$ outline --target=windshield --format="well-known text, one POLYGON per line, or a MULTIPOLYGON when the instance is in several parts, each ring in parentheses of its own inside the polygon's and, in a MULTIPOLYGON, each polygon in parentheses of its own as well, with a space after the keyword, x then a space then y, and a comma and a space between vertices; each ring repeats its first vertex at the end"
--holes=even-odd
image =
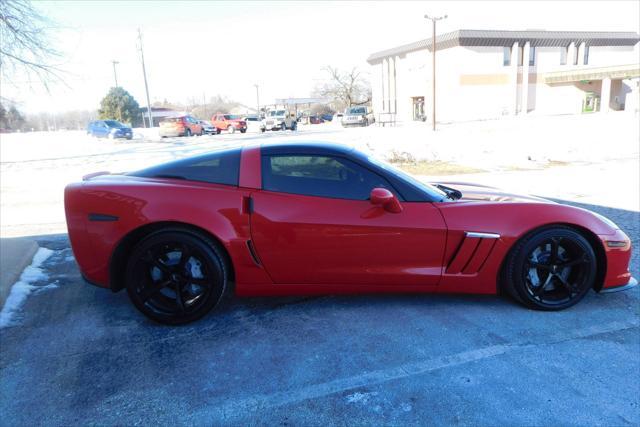
POLYGON ((355 108, 350 108, 347 113, 348 114, 366 114, 366 108, 364 107, 353 107, 355 108))
POLYGON ((225 116, 224 114, 225 119, 230 120, 237 120, 241 119, 241 116, 237 115, 226 114, 225 116))
POLYGON ((108 127, 115 128, 122 128, 126 126, 117 121, 113 120, 105 120, 104 122, 108 127))
POLYGON ((388 172, 418 188, 430 195, 443 200, 447 197, 446 193, 432 185, 428 184, 417 179, 413 176, 405 172, 389 163, 369 155, 368 160, 372 163, 384 169, 388 172))
POLYGON ((277 116, 281 116, 285 115, 285 110, 273 110, 269 112, 269 116, 272 117, 277 116))

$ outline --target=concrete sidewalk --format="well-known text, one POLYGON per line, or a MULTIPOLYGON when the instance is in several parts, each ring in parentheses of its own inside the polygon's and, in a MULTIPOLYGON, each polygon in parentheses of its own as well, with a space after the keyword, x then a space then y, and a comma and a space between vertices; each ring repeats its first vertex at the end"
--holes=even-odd
POLYGON ((0 238, 0 309, 3 305, 10 292, 12 286, 19 278, 25 267, 30 264, 38 248, 38 246, 35 241, 23 238, 0 238))

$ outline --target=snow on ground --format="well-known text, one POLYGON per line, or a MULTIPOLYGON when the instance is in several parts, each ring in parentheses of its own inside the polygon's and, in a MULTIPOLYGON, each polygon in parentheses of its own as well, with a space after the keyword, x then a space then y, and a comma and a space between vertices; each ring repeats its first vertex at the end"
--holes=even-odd
MULTIPOLYGON (((531 188, 541 196, 553 189, 553 195, 571 197, 571 192, 585 193, 588 180, 603 183, 596 190, 600 193, 638 193, 638 177, 639 137, 638 117, 624 112, 618 113, 546 117, 532 116, 473 122, 440 125, 434 134, 426 123, 411 123, 395 127, 342 128, 338 123, 300 126, 298 131, 251 132, 186 138, 159 138, 156 129, 134 129, 134 140, 101 140, 89 137, 82 131, 66 131, 0 135, 0 184, 2 196, 0 202, 0 235, 7 236, 65 232, 63 201, 63 189, 66 184, 80 180, 83 175, 98 171, 130 171, 166 161, 218 149, 225 146, 288 141, 325 141, 345 144, 371 152, 376 156, 387 159, 437 160, 464 165, 489 172, 472 177, 474 181, 497 181, 498 186, 520 182, 519 188, 531 188), (604 163, 622 165, 624 172, 610 167, 605 173, 591 165, 604 163), (571 164, 571 166, 545 169, 549 164, 571 164), (534 181, 539 182, 539 186, 524 185, 534 181), (618 179, 621 175, 632 179, 618 179)), ((609 203, 619 203, 623 198, 611 196, 609 203)), ((637 209, 635 201, 631 206, 637 209)))
POLYGON ((46 248, 39 248, 34 256, 31 264, 25 268, 20 277, 19 281, 13 285, 0 314, 0 329, 13 325, 15 322, 15 316, 24 302, 31 293, 37 290, 46 289, 57 286, 53 284, 47 284, 43 286, 34 285, 37 282, 41 282, 48 279, 47 275, 40 266, 55 252, 46 248))

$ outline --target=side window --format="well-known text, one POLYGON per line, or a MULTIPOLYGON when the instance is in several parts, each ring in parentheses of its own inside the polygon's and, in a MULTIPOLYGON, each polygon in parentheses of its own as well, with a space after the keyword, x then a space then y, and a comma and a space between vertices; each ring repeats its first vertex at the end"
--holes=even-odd
POLYGON ((392 187, 387 180, 377 174, 350 161, 339 157, 308 155, 275 155, 262 157, 262 184, 264 190, 322 197, 357 200, 369 200, 371 189, 378 187, 386 188, 395 193, 392 187))
POLYGON ((130 173, 132 176, 182 179, 237 186, 239 181, 240 153, 240 149, 232 149, 218 152, 201 156, 179 160, 139 171, 130 173))

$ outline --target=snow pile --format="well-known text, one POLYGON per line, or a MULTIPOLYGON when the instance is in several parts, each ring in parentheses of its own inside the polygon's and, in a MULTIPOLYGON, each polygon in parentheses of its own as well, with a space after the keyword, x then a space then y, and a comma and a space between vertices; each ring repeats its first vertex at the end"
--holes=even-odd
POLYGON ((55 285, 50 284, 43 286, 36 286, 34 283, 45 280, 49 277, 40 267, 43 262, 53 254, 52 250, 45 248, 39 248, 33 258, 31 265, 27 266, 21 275, 19 281, 12 286, 10 293, 0 313, 0 329, 10 326, 14 324, 13 318, 15 313, 19 310, 29 294, 39 289, 55 287, 55 285))

